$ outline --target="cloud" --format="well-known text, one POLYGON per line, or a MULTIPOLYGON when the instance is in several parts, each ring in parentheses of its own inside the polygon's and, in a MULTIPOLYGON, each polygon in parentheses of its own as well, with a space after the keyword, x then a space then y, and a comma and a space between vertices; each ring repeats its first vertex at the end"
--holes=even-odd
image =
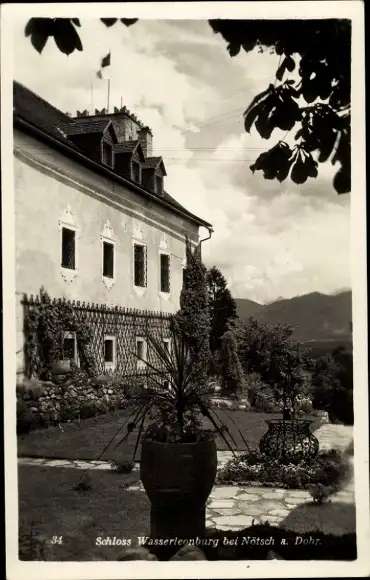
POLYGON ((276 55, 241 52, 237 57, 231 58, 221 37, 213 34, 206 21, 141 21, 129 28, 117 25, 107 30, 99 21, 82 21, 81 34, 85 51, 66 57, 60 54, 51 40, 40 57, 23 36, 24 22, 18 22, 15 32, 15 77, 62 110, 74 113, 77 109, 104 108, 107 103, 107 80, 97 81, 95 74, 102 56, 112 50, 110 107, 123 103, 153 129, 155 153, 163 155, 167 170, 166 189, 185 207, 213 224, 215 231, 210 241, 204 242, 203 253, 206 264, 218 266, 229 281, 234 295, 263 302, 313 291, 331 292, 350 285, 349 249, 350 245, 349 196, 337 196, 332 187, 333 168, 328 163, 323 166, 320 178, 298 187, 288 181, 281 183, 265 180, 259 172, 252 174, 249 167, 259 154, 272 143, 262 140, 255 132, 246 135, 243 125, 243 112, 253 96, 273 81, 277 62, 276 55))

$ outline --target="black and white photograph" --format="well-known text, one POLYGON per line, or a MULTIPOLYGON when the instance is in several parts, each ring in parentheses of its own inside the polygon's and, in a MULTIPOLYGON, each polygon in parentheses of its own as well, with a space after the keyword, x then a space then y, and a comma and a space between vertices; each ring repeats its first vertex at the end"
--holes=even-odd
POLYGON ((6 5, 2 13, 2 88, 4 379, 7 562, 8 580, 103 578, 207 578, 365 576, 370 572, 368 425, 364 53, 364 4, 357 2, 206 2, 6 5))

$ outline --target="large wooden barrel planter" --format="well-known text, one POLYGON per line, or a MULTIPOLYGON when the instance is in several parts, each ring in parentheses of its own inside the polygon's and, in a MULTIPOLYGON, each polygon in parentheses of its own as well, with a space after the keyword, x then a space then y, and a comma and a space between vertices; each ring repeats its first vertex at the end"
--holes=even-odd
POLYGON ((205 510, 206 502, 214 484, 217 470, 217 453, 215 441, 209 440, 192 443, 166 443, 144 440, 142 446, 140 469, 141 480, 151 503, 151 511, 150 534, 152 538, 169 538, 173 537, 186 538, 205 535, 205 510))

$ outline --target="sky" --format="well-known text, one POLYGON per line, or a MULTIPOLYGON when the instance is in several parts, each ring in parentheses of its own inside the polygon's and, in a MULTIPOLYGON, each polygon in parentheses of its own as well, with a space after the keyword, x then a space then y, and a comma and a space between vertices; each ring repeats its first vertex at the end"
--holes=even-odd
MULTIPOLYGON (((154 154, 163 156, 167 172, 165 189, 189 210, 213 225, 215 233, 201 246, 206 267, 216 266, 223 272, 234 298, 246 298, 263 303, 313 292, 334 293, 350 287, 350 195, 336 195, 331 182, 337 169, 328 162, 320 165, 320 177, 298 186, 289 181, 282 182, 266 181, 260 171, 252 174, 249 167, 261 153, 284 135, 274 132, 270 141, 263 140, 254 130, 248 135, 243 127, 243 114, 253 97, 273 82, 279 58, 274 54, 243 51, 231 58, 222 37, 213 33, 206 20, 141 20, 128 28, 119 23, 108 29, 99 20, 81 20, 80 36, 85 50, 66 56, 58 51, 51 38, 40 56, 24 35, 25 21, 17 20, 14 26, 14 78, 63 111, 75 115, 77 110, 107 107, 107 78, 110 77, 110 107, 125 105, 153 130, 154 154), (101 59, 111 50, 111 66, 103 70, 104 80, 96 78, 101 59)), ((293 143, 290 133, 286 139, 293 143)))

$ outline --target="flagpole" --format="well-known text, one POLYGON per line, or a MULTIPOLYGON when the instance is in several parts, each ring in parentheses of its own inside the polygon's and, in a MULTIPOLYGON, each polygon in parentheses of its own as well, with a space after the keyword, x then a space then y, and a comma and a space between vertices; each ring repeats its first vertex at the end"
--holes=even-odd
MULTIPOLYGON (((108 79, 108 91, 107 108, 107 113, 109 113, 110 99, 110 76, 108 79)), ((109 67, 111 64, 111 48, 109 51, 109 67)))
POLYGON ((93 84, 91 81, 91 114, 92 116, 94 112, 93 99, 93 84))

